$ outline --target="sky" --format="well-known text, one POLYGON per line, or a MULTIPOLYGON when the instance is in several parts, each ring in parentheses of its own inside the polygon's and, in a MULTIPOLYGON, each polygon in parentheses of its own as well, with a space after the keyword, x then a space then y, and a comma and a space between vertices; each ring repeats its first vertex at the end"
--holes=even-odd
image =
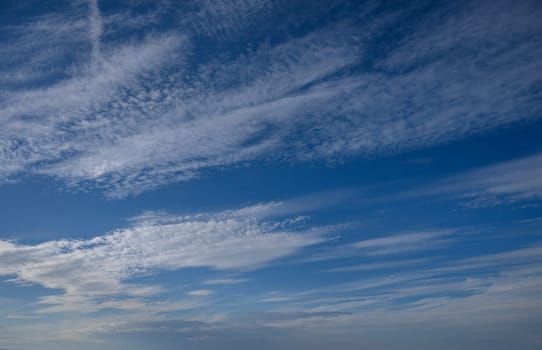
POLYGON ((534 0, 452 1, 90 0, 4 0, 0 2, 0 350, 188 349, 365 349, 369 350, 542 349, 542 2, 534 0))

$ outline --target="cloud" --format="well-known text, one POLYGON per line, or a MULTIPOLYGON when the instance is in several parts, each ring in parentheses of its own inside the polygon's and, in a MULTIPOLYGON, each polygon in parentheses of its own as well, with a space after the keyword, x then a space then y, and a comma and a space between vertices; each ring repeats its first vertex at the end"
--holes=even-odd
POLYGON ((199 7, 192 17, 182 19, 197 33, 208 36, 226 36, 238 33, 248 26, 256 24, 258 18, 265 18, 264 13, 272 8, 273 3, 266 0, 229 0, 225 1, 206 0, 198 2, 199 7))
POLYGON ((436 325, 460 329, 465 326, 471 327, 481 322, 489 329, 505 325, 509 326, 513 322, 530 322, 539 318, 540 306, 537 296, 542 286, 542 271, 540 267, 540 247, 535 245, 522 248, 457 260, 453 259, 426 265, 419 265, 397 274, 384 273, 376 276, 299 292, 285 293, 275 311, 287 315, 293 312, 343 312, 328 323, 321 320, 298 320, 278 317, 273 320, 262 319, 261 323, 269 326, 290 329, 310 329, 314 334, 323 332, 328 336, 342 334, 346 336, 356 329, 368 328, 377 331, 416 323, 425 330, 436 325), (443 264, 438 268, 434 267, 443 264))
POLYGON ((98 0, 89 0, 89 35, 92 47, 91 51, 92 59, 95 60, 99 60, 101 53, 100 45, 101 37, 103 30, 103 26, 102 19, 98 5, 98 0))
POLYGON ((231 278, 226 278, 224 279, 214 279, 206 280, 203 284, 210 285, 227 285, 243 283, 248 281, 248 279, 242 278, 235 278, 237 279, 231 278))
POLYGON ((251 50, 229 51, 221 46, 212 55, 201 55, 201 35, 226 32, 232 42, 243 43, 243 34, 254 20, 265 22, 282 4, 254 1, 206 2, 182 9, 185 20, 177 27, 149 30, 169 5, 161 3, 144 19, 125 30, 118 27, 123 15, 131 23, 129 13, 100 13, 99 1, 91 0, 85 8, 75 6, 63 16, 58 14, 31 19, 27 25, 10 27, 17 40, 9 43, 2 59, 9 69, 0 73, 22 78, 15 90, 4 80, 0 86, 0 175, 6 182, 27 173, 57 177, 76 188, 100 188, 113 198, 146 191, 171 182, 195 179, 205 169, 217 169, 258 160, 285 161, 323 160, 330 163, 347 157, 397 152, 433 145, 521 120, 530 120, 540 116, 540 80, 542 44, 540 38, 539 7, 528 1, 519 6, 506 1, 437 8, 414 26, 400 26, 416 8, 405 7, 395 12, 348 11, 321 27, 309 27, 305 33, 275 40, 271 44, 253 43, 251 50), (378 36, 399 27, 396 45, 372 52, 370 48, 379 47, 378 36), (40 63, 26 64, 22 57, 40 57, 42 45, 57 48, 40 63), (46 72, 42 62, 58 62, 52 76, 46 72), (46 77, 39 85, 32 77, 46 77), (71 69, 65 70, 61 62, 69 62, 71 69), (78 45, 89 49, 74 50, 78 45))
MULTIPOLYGON (((465 234, 460 233, 458 229, 438 229, 440 230, 416 231, 407 231, 345 244, 341 244, 332 248, 326 248, 322 251, 318 251, 303 258, 300 262, 314 262, 327 260, 342 259, 356 257, 370 257, 371 259, 384 258, 389 258, 390 256, 419 254, 420 252, 446 249, 459 243, 465 234)), ((399 262, 391 261, 387 261, 383 263, 379 263, 347 267, 328 270, 329 271, 359 271, 394 267, 421 262, 420 260, 404 260, 399 262)))
MULTIPOLYGON (((135 219, 130 227, 116 230, 105 235, 85 240, 57 240, 34 245, 24 245, 8 241, 0 241, 0 275, 12 275, 11 283, 38 284, 50 289, 60 290, 60 294, 49 295, 41 298, 39 303, 53 305, 46 312, 76 311, 83 312, 108 308, 119 309, 140 308, 144 299, 163 292, 159 285, 140 285, 127 280, 163 271, 171 271, 191 267, 206 267, 219 270, 254 269, 282 257, 293 254, 304 247, 321 242, 326 230, 317 228, 304 230, 285 221, 261 218, 269 206, 260 205, 225 212, 184 216, 148 213, 135 219), (116 300, 114 296, 123 296, 123 300, 116 300)), ((187 295, 203 295, 204 290, 188 292, 187 295)))
MULTIPOLYGON (((540 244, 486 254, 482 254, 460 259, 432 260, 430 264, 414 263, 400 273, 360 274, 354 281, 329 283, 314 289, 296 291, 295 285, 289 285, 287 292, 277 292, 254 295, 228 296, 227 304, 217 291, 212 294, 206 289, 188 289, 185 293, 190 297, 186 300, 167 300, 139 299, 135 297, 107 298, 100 307, 117 309, 121 313, 96 313, 80 318, 81 308, 84 312, 89 300, 73 298, 73 304, 79 306, 77 319, 54 322, 37 319, 31 324, 13 328, 21 335, 33 328, 35 338, 51 344, 71 340, 89 343, 108 335, 135 333, 148 336, 170 334, 185 342, 187 334, 204 336, 207 341, 213 340, 222 341, 238 336, 244 339, 251 334, 280 334, 286 340, 294 334, 300 339, 339 339, 346 337, 358 346, 361 339, 383 339, 389 327, 415 334, 424 334, 429 330, 448 329, 457 334, 471 334, 473 327, 479 332, 493 333, 502 327, 520 332, 521 325, 536 322, 540 314, 539 292, 542 285, 542 270, 540 266, 540 244), (254 303, 258 305, 257 313, 238 313, 254 303)), ((246 212, 259 213, 266 218, 265 204, 256 208, 249 208, 213 214, 204 214, 184 217, 185 221, 205 221, 209 217, 228 219, 247 216, 246 212)), ((134 220, 135 226, 151 226, 177 223, 179 218, 168 214, 148 213, 134 220)), ((57 304, 45 312, 69 311, 65 304, 57 304)), ((364 246, 382 246, 381 241, 366 240, 364 246)), ((421 241, 421 237, 412 234, 401 241, 421 241)), ((2 242, 1 252, 10 247, 9 242, 2 242)), ((0 252, 0 267, 5 265, 4 256, 0 252)), ((201 340, 188 346, 201 346, 201 340)), ((147 240, 152 247, 156 242, 147 240)), ((209 240, 207 235, 201 239, 209 240)))
POLYGON ((416 251, 434 249, 441 247, 448 247, 451 243, 450 236, 457 232, 453 230, 443 230, 439 231, 418 232, 399 234, 391 236, 375 238, 361 241, 351 244, 355 248, 364 251, 370 255, 375 255, 392 254, 416 251))
POLYGON ((456 261, 453 266, 443 267, 434 269, 435 272, 446 272, 469 271, 485 271, 505 267, 536 265, 540 258, 542 251, 542 246, 538 244, 532 246, 515 250, 490 254, 468 258, 456 261))
POLYGON ((417 196, 428 196, 450 198, 462 201, 466 207, 484 207, 508 204, 526 204, 539 202, 542 198, 542 154, 535 154, 530 156, 491 165, 444 179, 425 188, 418 189, 407 193, 406 197, 417 196))
POLYGON ((187 295, 192 296, 207 296, 213 294, 213 291, 206 289, 201 289, 199 290, 193 290, 186 293, 187 295))
POLYGON ((388 270, 405 267, 406 266, 417 265, 428 262, 428 259, 407 259, 409 260, 404 260, 384 262, 370 263, 349 266, 327 269, 326 272, 343 272, 362 271, 366 271, 381 270, 388 269, 388 270))

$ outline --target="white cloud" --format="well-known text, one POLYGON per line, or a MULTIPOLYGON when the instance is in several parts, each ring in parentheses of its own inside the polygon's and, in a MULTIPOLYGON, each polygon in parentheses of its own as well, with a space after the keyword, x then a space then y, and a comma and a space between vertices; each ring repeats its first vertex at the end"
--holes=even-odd
POLYGON ((141 299, 160 293, 161 287, 154 285, 139 285, 125 280, 162 271, 175 270, 191 267, 207 267, 220 270, 235 269, 254 269, 271 261, 294 253, 303 247, 321 242, 326 229, 301 230, 288 224, 288 218, 284 221, 261 218, 258 212, 265 216, 265 204, 221 213, 186 216, 156 215, 149 213, 135 220, 133 226, 87 240, 57 240, 34 245, 23 245, 7 241, 0 241, 0 275, 14 275, 10 282, 38 284, 51 289, 59 289, 63 293, 42 297, 40 303, 52 305, 46 312, 75 311, 83 312, 106 308, 131 308, 141 304, 141 299), (116 301, 115 296, 123 296, 123 301, 116 301))
POLYGON ((207 280, 203 283, 205 284, 210 285, 227 285, 243 283, 248 281, 248 279, 242 278, 226 278, 222 279, 213 279, 207 280))
MULTIPOLYGON (((472 330, 494 332, 502 327, 519 331, 521 326, 514 325, 532 324, 538 320, 541 311, 539 296, 542 285, 540 245, 536 245, 457 260, 449 259, 423 264, 415 263, 402 273, 383 273, 373 277, 360 274, 358 279, 346 283, 328 284, 312 289, 295 292, 294 286, 289 286, 288 291, 251 295, 229 296, 227 304, 213 299, 216 294, 207 289, 187 289, 187 300, 163 301, 159 302, 133 296, 100 300, 101 304, 72 295, 72 304, 54 298, 67 298, 61 294, 49 296, 41 301, 53 306, 40 310, 44 312, 77 311, 77 319, 54 322, 37 319, 12 329, 21 335, 33 328, 36 338, 45 342, 73 340, 91 342, 106 335, 137 332, 172 332, 179 335, 200 333, 221 339, 224 333, 253 332, 263 328, 268 335, 271 329, 288 331, 299 337, 334 339, 346 336, 356 340, 365 339, 376 332, 379 338, 392 327, 412 333, 444 328, 458 334, 472 330), (120 309, 121 314, 97 313, 80 318, 80 312, 98 310, 104 308, 120 309), (256 302, 260 311, 255 314, 244 314, 239 317, 239 311, 256 302), (216 306, 225 314, 216 314, 216 306), (177 314, 173 311, 182 311, 182 318, 177 314)), ((255 217, 267 217, 264 204, 258 208, 184 217, 183 221, 208 220, 212 216, 216 221, 245 217, 247 212, 258 213, 255 217)), ((150 227, 179 222, 179 217, 148 213, 134 220, 135 225, 150 227)), ((0 251, 13 249, 13 243, 2 241, 0 251)), ((383 241, 365 241, 367 247, 381 246, 383 241)), ((412 235, 402 241, 422 241, 421 235, 412 235)), ((0 253, 0 266, 4 266, 4 255, 0 253)))
POLYGON ((197 290, 193 290, 186 293, 187 295, 192 296, 208 296, 214 293, 213 292, 213 291, 206 289, 201 289, 197 290))
POLYGON ((375 262, 348 266, 328 269, 325 271, 330 272, 343 272, 364 271, 368 271, 379 270, 400 268, 414 265, 418 265, 430 261, 427 259, 407 259, 405 260, 396 260, 384 262, 375 262))
POLYGON ((410 252, 418 252, 422 250, 436 249, 438 248, 447 247, 452 244, 450 236, 456 233, 454 230, 441 230, 439 231, 413 232, 369 239, 353 243, 352 246, 365 252, 365 254, 374 255, 392 254, 410 252))
MULTIPOLYGON (((115 13, 101 14, 97 2, 93 0, 85 11, 78 8, 63 18, 57 15, 33 21, 29 25, 11 28, 20 40, 10 44, 5 60, 18 60, 8 75, 40 75, 44 69, 40 64, 30 67, 20 57, 34 56, 39 26, 63 29, 52 34, 59 63, 76 46, 86 42, 88 49, 69 60, 73 67, 67 75, 57 75, 46 84, 24 84, 15 89, 2 88, 0 96, 0 173, 5 182, 17 174, 36 173, 59 177, 75 187, 101 187, 113 198, 141 192, 174 181, 186 181, 198 176, 202 169, 220 168, 255 160, 329 160, 356 155, 395 152, 432 145, 520 120, 528 120, 540 116, 539 93, 533 87, 540 83, 542 43, 535 34, 540 30, 537 19, 539 8, 529 3, 513 6, 507 2, 498 2, 499 17, 483 3, 476 3, 467 11, 428 14, 427 20, 410 32, 405 32, 399 46, 380 57, 372 57, 367 51, 374 43, 375 33, 382 33, 409 14, 408 10, 374 19, 365 12, 361 29, 347 20, 271 45, 261 45, 243 53, 195 60, 199 39, 180 27, 151 35, 133 35, 112 39, 108 38, 108 30, 119 31, 111 22, 123 23, 115 13), (363 68, 360 64, 369 59, 375 59, 375 70, 363 68), (88 11, 88 22, 80 16, 88 11)), ((220 4, 211 1, 201 4, 197 13, 183 13, 192 29, 201 23, 200 32, 209 33, 223 32, 239 36, 253 15, 261 20, 272 5, 264 1, 236 1, 220 4), (222 18, 225 13, 237 15, 239 20, 222 18), (210 26, 216 16, 226 21, 210 26)), ((145 28, 155 20, 143 19, 145 28)))
POLYGON ((262 15, 273 6, 273 2, 266 0, 230 0, 224 1, 208 0, 198 1, 198 10, 193 17, 186 18, 182 15, 181 20, 187 21, 196 33, 211 36, 218 36, 232 35, 244 29, 247 25, 257 23, 257 18, 266 18, 262 15))
MULTIPOLYGON (((464 235, 456 229, 441 229, 437 230, 417 231, 409 231, 396 233, 391 235, 381 236, 346 244, 342 244, 332 248, 321 251, 314 252, 303 258, 299 262, 313 262, 364 256, 374 258, 381 258, 398 255, 417 254, 424 251, 433 251, 445 249, 455 245, 460 242, 464 235)), ((345 268, 332 269, 328 271, 359 271, 384 268, 400 265, 402 262, 387 261, 384 263, 380 263, 365 265, 353 266, 345 268)), ((409 261, 402 261, 403 264, 408 265, 409 261)), ((417 260, 411 260, 414 264, 417 260)))
POLYGON ((542 154, 535 154, 524 158, 516 159, 488 166, 448 178, 424 188, 406 193, 405 196, 440 196, 461 200, 466 206, 475 207, 493 206, 507 204, 537 202, 542 199, 542 154))
POLYGON ((374 330, 383 330, 415 323, 427 329, 433 325, 451 327, 479 325, 480 322, 489 329, 493 327, 509 326, 514 322, 530 322, 539 318, 541 307, 538 296, 542 287, 542 277, 540 245, 462 259, 444 261, 441 268, 435 268, 436 262, 428 265, 419 264, 405 272, 392 274, 385 273, 375 277, 361 278, 357 281, 325 286, 296 293, 290 292, 281 296, 283 303, 275 309, 279 314, 270 319, 260 318, 259 323, 267 326, 310 331, 319 333, 324 332, 327 336, 335 334, 351 334, 350 332, 368 327, 374 330), (342 312, 325 321, 319 318, 315 320, 287 317, 295 312, 311 314, 321 312, 342 312), (279 313, 284 313, 285 317, 281 318, 279 313))
POLYGON ((103 26, 102 19, 99 8, 98 4, 98 0, 89 0, 89 35, 91 43, 92 49, 91 56, 92 54, 92 59, 96 61, 100 60, 101 52, 100 43, 103 30, 103 26))

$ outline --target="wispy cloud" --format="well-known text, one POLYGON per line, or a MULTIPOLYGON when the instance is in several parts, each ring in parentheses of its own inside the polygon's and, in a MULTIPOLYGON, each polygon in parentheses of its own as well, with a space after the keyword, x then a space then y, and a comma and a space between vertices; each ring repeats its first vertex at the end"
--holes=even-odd
POLYGON ((428 259, 406 259, 404 260, 397 260, 385 262, 373 262, 364 264, 360 264, 342 267, 327 269, 326 272, 343 272, 366 271, 383 270, 387 269, 390 270, 398 268, 406 267, 410 267, 413 265, 417 265, 428 262, 428 259))
POLYGON ((248 281, 248 279, 244 278, 226 278, 222 279, 213 279, 207 280, 203 283, 205 284, 210 285, 229 285, 243 283, 248 281))
MULTIPOLYGON (((162 292, 160 285, 139 285, 126 280, 160 271, 177 270, 189 267, 206 267, 219 270, 236 269, 244 270, 257 268, 274 260, 294 253, 304 247, 321 242, 326 230, 317 228, 308 230, 289 225, 287 220, 262 219, 266 209, 265 205, 224 212, 186 216, 175 216, 163 214, 154 215, 150 213, 136 219, 133 226, 87 240, 59 240, 33 245, 24 245, 8 241, 0 241, 0 275, 15 275, 11 283, 38 284, 50 289, 60 289, 62 293, 41 298, 41 304, 57 305, 44 310, 50 312, 77 310, 82 311, 93 311, 106 308, 126 309, 141 307, 142 299, 162 292), (116 300, 114 296, 124 296, 123 300, 116 300)), ((208 284, 236 283, 240 280, 217 280, 208 284)), ((190 295, 203 295, 201 290, 186 293, 190 295)))
POLYGON ((100 187, 113 197, 137 193, 174 181, 186 181, 198 176, 203 169, 215 169, 260 159, 300 161, 319 159, 329 161, 356 155, 395 152, 432 145, 520 120, 532 119, 540 115, 540 92, 535 88, 540 82, 542 43, 539 38, 539 7, 527 2, 518 7, 504 0, 492 6, 482 1, 454 11, 438 10, 417 26, 401 31, 397 45, 374 57, 369 49, 377 45, 378 35, 399 25, 413 9, 406 6, 402 11, 372 17, 370 11, 350 11, 335 22, 299 35, 241 52, 218 52, 211 57, 195 55, 200 51, 198 36, 222 32, 241 42, 255 16, 259 21, 283 5, 259 1, 203 2, 191 11, 184 8, 182 25, 150 33, 136 27, 131 35, 112 39, 109 31, 120 30, 110 22, 122 23, 118 13, 100 13, 100 2, 91 0, 85 10, 78 7, 62 16, 34 19, 28 25, 11 28, 18 40, 9 44, 10 54, 1 56, 16 68, 2 73, 23 78, 44 75, 44 66, 22 64, 21 57, 34 57, 38 49, 32 45, 43 37, 58 44, 54 55, 60 63, 70 61, 70 74, 57 74, 39 84, 21 84, 14 90, 3 83, 0 99, 0 173, 5 182, 21 174, 44 174, 57 177, 76 187, 100 187), (84 43, 89 47, 68 60, 62 57, 84 43), (39 28, 44 25, 48 28, 64 28, 47 38, 39 28))
MULTIPOLYGON (((311 262, 358 257, 385 258, 390 256, 419 254, 420 252, 435 251, 453 246, 460 242, 459 237, 463 235, 456 229, 441 229, 440 230, 414 231, 401 232, 390 235, 380 236, 350 243, 341 244, 331 248, 327 247, 322 251, 314 252, 301 259, 301 262, 311 262)), ((358 271, 385 268, 394 266, 395 262, 387 262, 381 264, 377 263, 345 268, 344 271, 358 271)), ((342 271, 344 269, 339 268, 330 270, 342 271)), ((405 264, 409 264, 406 260, 405 264)))
POLYGON ((301 312, 342 312, 336 319, 326 321, 285 318, 262 319, 261 323, 274 327, 310 328, 333 334, 341 334, 345 327, 360 327, 365 326, 375 329, 395 327, 415 321, 427 329, 434 322, 452 327, 467 323, 474 325, 483 319, 487 322, 489 313, 494 316, 488 327, 508 322, 536 318, 541 306, 537 299, 537 295, 542 287, 542 271, 540 267, 540 247, 534 246, 492 254, 482 255, 464 260, 443 262, 443 268, 433 268, 434 264, 410 266, 409 270, 400 274, 382 274, 378 276, 340 284, 294 293, 281 294, 282 302, 275 311, 287 315, 294 311, 301 312), (473 269, 479 272, 473 274, 473 269))
MULTIPOLYGON (((456 260, 450 259, 434 264, 413 263, 400 273, 387 272, 340 283, 330 283, 314 289, 295 291, 266 293, 258 297, 242 295, 238 298, 229 297, 225 306, 217 292, 206 289, 187 289, 184 300, 158 301, 133 297, 104 299, 99 307, 121 310, 124 314, 93 313, 84 319, 61 323, 42 323, 38 317, 32 324, 36 337, 46 342, 72 340, 92 342, 94 337, 121 333, 142 332, 179 335, 192 334, 223 340, 224 334, 246 335, 261 331, 267 336, 276 331, 289 335, 294 333, 302 339, 313 337, 317 334, 328 339, 347 337, 353 341, 365 339, 375 332, 383 332, 391 327, 415 333, 445 327, 462 334, 476 325, 478 331, 489 331, 538 319, 541 309, 538 296, 542 286, 540 245, 534 245, 456 260), (247 303, 257 303, 260 311, 240 316, 236 310, 246 308, 247 303), (224 313, 217 313, 216 308, 226 309, 224 313), (178 311, 188 312, 179 317, 178 311), (367 330, 360 336, 359 329, 367 330)), ((69 311, 62 294, 43 298, 48 302, 58 302, 45 312, 69 311)), ((148 214, 138 220, 151 226, 169 219, 163 215, 157 219, 148 214)), ((78 312, 85 311, 88 300, 72 294, 73 302, 78 305, 78 312)), ((222 216, 230 221, 233 215, 245 215, 232 210, 228 213, 213 214, 214 218, 222 216)), ((19 332, 29 331, 23 326, 14 329, 19 332)), ((420 241, 419 237, 411 236, 408 241, 420 241)), ((219 284, 231 282, 231 280, 218 280, 219 284)), ((3 242, 2 251, 10 244, 3 242)), ((145 236, 149 245, 156 245, 145 236)), ((3 267, 5 256, 0 253, 3 267)), ((192 215, 184 219, 195 221, 192 215)), ((49 266, 60 266, 56 262, 49 266)), ((24 265, 21 270, 30 268, 24 265)), ((374 246, 375 242, 365 245, 374 246)))
POLYGON ((449 198, 460 200, 468 207, 483 207, 507 204, 518 204, 523 205, 531 203, 538 203, 542 198, 542 154, 535 154, 524 158, 516 159, 491 165, 442 180, 427 187, 408 192, 405 196, 429 196, 449 198))
POLYGON ((193 290, 186 293, 187 295, 192 296, 208 296, 214 293, 213 292, 213 291, 206 289, 201 289, 197 290, 193 290))
POLYGON ((450 236, 457 232, 453 230, 442 230, 440 231, 434 231, 407 233, 390 236, 375 238, 357 242, 352 244, 352 247, 356 248, 370 255, 377 255, 401 253, 415 251, 426 250, 449 246, 452 242, 450 236))
POLYGON ((237 34, 247 27, 256 24, 258 19, 265 18, 265 13, 273 8, 273 1, 263 0, 231 0, 225 1, 205 0, 198 2, 198 9, 193 15, 187 18, 183 16, 182 19, 188 25, 198 34, 209 36, 231 36, 237 34))
POLYGON ((98 5, 98 0, 89 0, 89 35, 92 49, 91 50, 92 59, 95 61, 100 61, 101 52, 100 43, 103 30, 103 26, 102 19, 98 5))

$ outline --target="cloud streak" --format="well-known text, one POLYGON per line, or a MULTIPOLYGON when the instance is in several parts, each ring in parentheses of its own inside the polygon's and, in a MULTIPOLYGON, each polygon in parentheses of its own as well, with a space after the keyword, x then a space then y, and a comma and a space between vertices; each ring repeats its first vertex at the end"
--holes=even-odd
POLYGON ((466 206, 474 208, 495 206, 509 204, 523 205, 536 204, 542 199, 542 154, 538 153, 526 157, 507 161, 487 166, 444 179, 429 186, 405 193, 404 196, 410 198, 419 196, 438 197, 459 200, 466 206))
POLYGON ((89 0, 89 35, 92 47, 91 51, 92 59, 99 62, 101 53, 100 42, 103 29, 102 17, 101 16, 98 4, 98 0, 89 0))
MULTIPOLYGON (((244 270, 257 268, 279 258, 290 255, 307 246, 322 242, 326 229, 301 230, 287 221, 261 219, 271 205, 261 205, 226 212, 188 216, 176 216, 149 213, 136 219, 133 226, 87 240, 57 240, 34 245, 23 245, 8 241, 0 241, 0 275, 12 275, 11 283, 42 285, 47 288, 61 290, 61 294, 43 297, 40 303, 54 306, 41 311, 51 312, 70 311, 94 311, 105 308, 128 309, 141 306, 141 299, 162 292, 159 285, 138 285, 127 280, 162 271, 173 271, 191 267, 206 267, 218 270, 244 270), (116 301, 115 296, 124 296, 126 300, 116 301)), ((198 296, 211 294, 206 290, 196 290, 186 294, 198 296)), ((209 284, 237 283, 241 281, 218 281, 209 284)))

